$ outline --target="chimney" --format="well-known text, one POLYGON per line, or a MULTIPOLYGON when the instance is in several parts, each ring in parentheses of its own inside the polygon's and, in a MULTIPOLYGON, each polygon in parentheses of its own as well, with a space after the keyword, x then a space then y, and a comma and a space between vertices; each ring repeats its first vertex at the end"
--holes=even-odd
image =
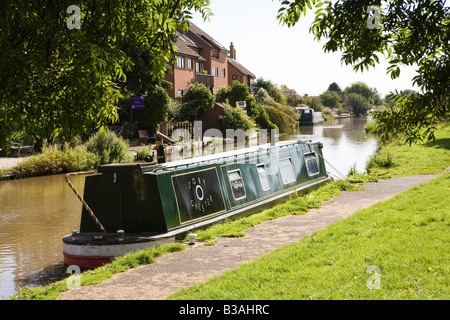
POLYGON ((236 60, 236 52, 235 48, 233 44, 233 42, 231 42, 230 47, 230 57, 235 60, 236 60))

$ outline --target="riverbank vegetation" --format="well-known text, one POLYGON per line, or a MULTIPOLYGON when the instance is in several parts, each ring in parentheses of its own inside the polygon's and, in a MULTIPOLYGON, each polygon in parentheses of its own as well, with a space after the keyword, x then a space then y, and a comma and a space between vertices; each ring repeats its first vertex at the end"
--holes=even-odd
MULTIPOLYGON (((397 176, 404 176, 420 174, 433 174, 441 172, 450 166, 450 122, 445 122, 438 125, 435 132, 435 140, 426 142, 409 145, 404 143, 404 137, 399 137, 393 138, 390 143, 384 144, 379 144, 379 149, 369 160, 366 166, 366 170, 368 175, 384 179, 397 176)), ((378 126, 371 124, 368 126, 373 130, 377 130, 378 126)))
POLYGON ((72 143, 66 142, 62 146, 54 145, 48 145, 44 142, 41 153, 29 157, 22 161, 16 166, 8 170, 0 170, 0 178, 4 175, 12 173, 20 177, 28 177, 66 173, 96 169, 100 165, 112 163, 129 163, 134 161, 128 143, 122 138, 117 136, 114 132, 107 130, 106 132, 100 131, 93 135, 87 142, 83 144, 80 139, 74 139, 72 143))

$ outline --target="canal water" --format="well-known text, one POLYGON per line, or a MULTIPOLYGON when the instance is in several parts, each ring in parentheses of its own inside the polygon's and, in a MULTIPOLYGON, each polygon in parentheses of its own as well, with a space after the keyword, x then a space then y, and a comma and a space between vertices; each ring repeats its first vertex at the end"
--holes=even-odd
MULTIPOLYGON (((34 285, 44 285, 62 279, 66 273, 63 263, 61 238, 79 227, 82 205, 65 182, 63 174, 54 176, 31 178, 20 180, 0 181, 0 300, 5 299, 16 293, 19 287, 34 285)), ((346 175, 354 165, 359 172, 364 172, 366 162, 376 149, 376 139, 365 134, 364 127, 368 120, 367 118, 346 118, 333 120, 320 125, 296 128, 292 134, 280 136, 280 140, 306 140, 321 141, 324 145, 324 158, 328 161, 327 170, 335 176, 346 175)), ((70 178, 78 192, 83 193, 84 176, 75 176, 70 178)))

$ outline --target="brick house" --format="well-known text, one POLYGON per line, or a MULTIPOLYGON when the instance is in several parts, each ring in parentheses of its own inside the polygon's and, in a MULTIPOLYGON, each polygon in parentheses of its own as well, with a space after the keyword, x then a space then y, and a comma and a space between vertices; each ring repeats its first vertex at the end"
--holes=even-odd
POLYGON ((233 80, 237 80, 248 85, 250 87, 255 76, 236 61, 236 50, 231 42, 230 51, 209 35, 191 22, 188 33, 177 32, 178 39, 176 45, 178 49, 177 53, 177 61, 171 73, 166 75, 165 80, 173 83, 173 88, 167 90, 170 97, 175 98, 179 98, 183 96, 183 92, 191 85, 195 83, 204 83, 214 94, 219 88, 230 86, 233 80))
POLYGON ((256 78, 255 75, 242 65, 236 60, 236 49, 231 41, 230 48, 230 54, 228 57, 228 85, 231 86, 233 81, 237 80, 238 81, 249 86, 251 92, 253 92, 253 80, 256 78))

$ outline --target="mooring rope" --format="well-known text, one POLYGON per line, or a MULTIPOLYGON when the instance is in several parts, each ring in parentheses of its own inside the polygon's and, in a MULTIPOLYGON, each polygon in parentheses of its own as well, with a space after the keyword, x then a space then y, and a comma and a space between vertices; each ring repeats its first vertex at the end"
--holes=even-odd
MULTIPOLYGON (((325 158, 323 155, 318 152, 319 156, 332 168, 340 175, 343 180, 345 180, 348 178, 344 175, 338 170, 326 159, 325 158)), ((311 143, 307 143, 307 144, 309 147, 311 152, 312 152, 312 148, 310 144, 311 143)))
POLYGON ((105 229, 86 202, 81 196, 75 188, 69 179, 69 175, 70 176, 89 175, 94 173, 95 172, 91 171, 87 172, 71 173, 66 174, 65 179, 69 186, 78 198, 80 200, 87 211, 94 220, 95 222, 99 227, 103 233, 107 233, 105 229))

